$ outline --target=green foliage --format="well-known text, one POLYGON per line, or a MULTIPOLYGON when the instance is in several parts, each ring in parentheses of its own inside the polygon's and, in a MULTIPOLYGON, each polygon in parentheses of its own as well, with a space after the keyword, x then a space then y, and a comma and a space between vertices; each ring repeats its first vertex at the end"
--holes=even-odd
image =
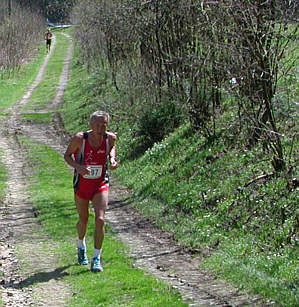
MULTIPOLYGON (((77 125, 83 125, 92 108, 104 108, 112 114, 111 128, 118 133, 117 149, 120 166, 114 173, 119 181, 132 189, 132 201, 141 212, 154 218, 158 225, 171 232, 179 242, 198 251, 206 260, 206 264, 221 276, 279 303, 290 306, 297 300, 298 282, 292 273, 298 271, 298 264, 294 260, 299 247, 296 237, 298 230, 298 214, 296 210, 298 194, 298 184, 291 179, 298 177, 298 168, 296 162, 298 151, 298 139, 294 133, 294 118, 289 118, 290 113, 285 114, 287 120, 281 121, 280 126, 289 133, 281 136, 282 143, 287 154, 289 168, 285 172, 275 173, 265 144, 259 143, 249 149, 245 132, 242 130, 243 118, 237 123, 235 119, 239 116, 238 100, 227 91, 223 97, 222 108, 217 110, 217 126, 215 137, 210 139, 205 138, 200 131, 195 133, 188 123, 184 122, 173 131, 174 125, 168 132, 162 118, 171 126, 174 119, 168 116, 168 108, 161 104, 149 108, 148 101, 136 90, 140 96, 131 102, 130 95, 124 95, 124 79, 117 75, 119 89, 115 90, 111 76, 108 72, 89 75, 80 65, 76 65, 71 80, 70 86, 67 90, 64 116, 68 129, 74 131, 77 125), (163 136, 156 136, 157 127, 162 127, 163 136)), ((288 78, 289 84, 281 83, 281 98, 288 88, 292 90, 292 103, 282 97, 279 103, 283 113, 293 107, 296 88, 296 78, 288 78)), ((181 116, 181 110, 176 110, 172 114, 181 116)))
POLYGON ((6 185, 7 177, 7 171, 1 160, 2 152, 0 152, 0 202, 2 203, 5 196, 5 191, 7 184, 6 185))
POLYGON ((298 276, 299 272, 298 263, 298 249, 291 249, 287 247, 279 252, 273 251, 266 253, 261 253, 260 248, 251 241, 252 237, 249 235, 243 237, 237 236, 232 240, 223 242, 218 250, 209 257, 205 259, 205 266, 217 272, 219 277, 224 277, 228 280, 238 284, 243 288, 249 288, 253 291, 271 299, 275 301, 276 306, 292 307, 297 306, 299 298, 299 289, 298 276))
MULTIPOLYGON (((287 61, 284 53, 286 49, 295 49, 293 42, 297 42, 298 25, 291 24, 286 18, 291 15, 291 9, 277 1, 237 1, 222 1, 218 4, 195 1, 176 1, 170 0, 142 3, 138 1, 98 1, 87 0, 76 3, 73 14, 74 23, 78 25, 75 29, 74 36, 79 45, 82 61, 90 67, 106 65, 116 89, 122 91, 132 103, 132 109, 137 111, 135 120, 140 121, 137 133, 139 137, 134 150, 141 152, 163 136, 158 135, 161 123, 157 122, 157 116, 143 112, 149 101, 153 101, 162 108, 165 99, 176 101, 187 110, 186 114, 194 129, 208 138, 214 138, 219 132, 227 129, 227 123, 221 119, 224 101, 223 96, 229 94, 237 100, 232 114, 234 127, 238 126, 239 133, 234 136, 235 142, 239 142, 242 135, 247 134, 247 146, 254 146, 259 142, 263 144, 272 159, 272 164, 276 172, 280 172, 288 168, 281 137, 286 131, 282 117, 277 115, 283 111, 275 100, 279 78, 285 78, 284 74, 298 66, 298 58, 287 61)), ((123 108, 124 113, 130 108, 123 108)), ((296 133, 292 128, 292 136, 296 133)))
POLYGON ((107 111, 112 117, 114 113, 110 113, 110 107, 107 107, 106 101, 106 97, 113 96, 113 88, 111 88, 111 82, 104 73, 96 72, 89 74, 84 66, 82 67, 77 60, 73 60, 71 73, 64 97, 66 103, 61 106, 61 115, 64 119, 67 129, 73 133, 89 128, 88 123, 90 114, 98 109, 107 111), (80 74, 80 79, 76 78, 80 74))
POLYGON ((54 98, 58 83, 61 72, 62 72, 63 64, 67 50, 67 47, 70 41, 59 31, 55 31, 57 42, 56 46, 52 46, 53 50, 50 58, 45 69, 43 78, 36 88, 34 90, 31 95, 29 100, 23 108, 24 111, 33 110, 37 110, 44 106, 44 105, 48 103, 54 98))
POLYGON ((69 16, 71 12, 73 6, 75 2, 75 0, 43 0, 43 3, 45 14, 50 20, 52 22, 69 22, 69 16))
POLYGON ((209 266, 223 274, 236 283, 275 300, 284 302, 286 306, 292 306, 297 296, 296 280, 292 272, 299 269, 294 257, 298 248, 296 236, 298 229, 298 215, 296 211, 298 194, 298 187, 292 183, 289 176, 269 177, 251 182, 262 172, 271 173, 268 159, 264 159, 260 147, 252 150, 233 148, 227 149, 220 140, 210 144, 197 134, 192 133, 188 126, 182 126, 162 141, 146 151, 144 155, 132 161, 126 160, 116 172, 118 179, 135 191, 133 201, 139 210, 148 215, 153 216, 160 226, 173 233, 177 240, 200 251, 210 250, 211 258, 206 259, 209 266), (272 269, 268 271, 266 278, 262 271, 270 265, 266 263, 270 259, 274 261, 272 269), (247 263, 246 267, 236 266, 233 258, 238 255, 239 261, 247 263), (283 255, 285 260, 280 262, 281 268, 276 272, 278 258, 274 255, 283 255), (263 285, 263 278, 267 279, 267 286, 263 285), (229 244, 231 251, 228 255, 229 249, 223 248, 229 244), (246 274, 251 270, 250 279, 246 274), (294 265, 289 266, 287 259, 294 265), (247 261, 248 253, 251 258, 247 261), (221 257, 221 262, 216 265, 221 257))
POLYGON ((160 104, 156 105, 147 107, 139 119, 137 123, 137 135, 145 137, 148 141, 148 147, 152 146, 155 142, 159 142, 167 135, 180 125, 182 114, 182 110, 173 102, 167 102, 160 104))

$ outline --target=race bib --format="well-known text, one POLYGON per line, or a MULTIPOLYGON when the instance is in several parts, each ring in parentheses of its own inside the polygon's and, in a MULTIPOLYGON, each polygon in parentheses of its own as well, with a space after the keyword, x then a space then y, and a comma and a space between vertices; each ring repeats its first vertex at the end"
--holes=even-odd
POLYGON ((90 179, 97 179, 101 177, 102 171, 102 165, 87 165, 87 169, 91 172, 90 173, 83 176, 83 178, 90 179))

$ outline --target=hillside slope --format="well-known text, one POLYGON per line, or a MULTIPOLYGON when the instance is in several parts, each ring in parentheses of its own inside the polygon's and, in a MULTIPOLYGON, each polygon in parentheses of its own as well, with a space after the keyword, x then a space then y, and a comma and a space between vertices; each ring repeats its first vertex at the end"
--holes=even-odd
MULTIPOLYGON (((115 174, 118 181, 131 189, 133 194, 130 200, 140 212, 154 219, 160 227, 173 233, 174 238, 203 257, 205 266, 241 287, 245 287, 275 301, 284 306, 294 306, 298 301, 299 296, 298 281, 299 266, 297 261, 299 216, 297 203, 298 197, 298 172, 296 161, 298 140, 285 145, 289 155, 288 168, 280 173, 275 172, 269 156, 262 143, 250 148, 245 142, 234 143, 234 135, 239 132, 228 129, 209 139, 204 138, 199 132, 194 132, 188 122, 183 121, 181 125, 161 141, 149 146, 139 146, 146 143, 145 137, 138 134, 138 128, 130 104, 123 95, 121 89, 114 89, 113 81, 105 71, 88 72, 77 57, 73 63, 70 83, 65 94, 65 103, 62 108, 62 114, 67 130, 72 132, 85 127, 90 112, 96 109, 108 109, 112 116, 111 129, 118 133, 118 157, 122 163, 115 174)), ((229 126, 230 109, 219 118, 229 126)))

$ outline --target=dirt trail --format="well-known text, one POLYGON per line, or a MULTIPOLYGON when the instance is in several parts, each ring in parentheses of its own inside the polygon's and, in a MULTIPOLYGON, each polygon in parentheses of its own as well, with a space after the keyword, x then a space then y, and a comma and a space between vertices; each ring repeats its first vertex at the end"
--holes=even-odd
MULTIPOLYGON (((5 306, 64 306, 65 300, 71 293, 66 284, 58 279, 64 275, 63 268, 56 268, 54 256, 43 251, 48 249, 55 244, 49 238, 41 234, 40 227, 33 213, 31 204, 28 193, 26 191, 26 164, 23 155, 22 149, 17 140, 17 135, 25 133, 23 124, 20 120, 18 113, 22 106, 26 104, 32 93, 42 79, 44 71, 51 53, 55 46, 55 39, 54 39, 51 52, 45 58, 33 83, 28 88, 21 100, 15 103, 8 111, 9 116, 7 118, 1 129, 0 147, 2 151, 2 161, 6 166, 8 170, 8 185, 4 202, 0 208, 0 218, 1 222, 0 233, 0 258, 1 262, 0 271, 1 296, 5 306), (14 244, 17 244, 21 251, 22 257, 30 260, 30 267, 22 270, 20 274, 18 260, 15 255, 14 244), (31 288, 34 283, 38 283, 37 287, 31 288)), ((62 75, 66 73, 63 70, 62 75)))
MULTIPOLYGON (((65 148, 68 135, 64 133, 59 117, 55 116, 52 125, 37 124, 30 121, 21 122, 15 110, 19 110, 18 106, 24 104, 32 92, 34 85, 28 89, 21 101, 16 103, 10 111, 10 116, 4 126, 7 130, 2 129, 1 134, 0 148, 4 153, 3 161, 9 169, 9 187, 4 204, 0 208, 0 259, 2 264, 0 268, 5 276, 0 278, 2 297, 6 306, 63 306, 66 298, 71 294, 66 284, 59 280, 64 274, 64 268, 56 268, 54 259, 48 254, 44 257, 40 257, 37 252, 32 258, 32 251, 38 251, 45 238, 39 235, 31 236, 41 232, 35 231, 39 227, 32 213, 32 205, 26 191, 24 162, 21 149, 16 138, 16 134, 22 134, 50 147, 62 154, 65 148), (16 265, 18 261, 14 254, 13 243, 22 241, 21 247, 24 252, 24 257, 30 257, 35 260, 26 276, 20 276, 16 265), (30 287, 35 281, 40 285, 34 290, 30 287)), ((130 254, 136 259, 136 266, 141 267, 175 287, 182 295, 184 301, 188 302, 189 306, 270 306, 270 303, 266 304, 256 297, 247 295, 221 281, 214 279, 211 274, 199 268, 200 259, 194 256, 173 241, 171 235, 163 232, 157 228, 146 218, 137 213, 125 200, 128 195, 126 189, 119 187, 112 182, 107 220, 116 234, 128 245, 130 254)), ((67 82, 68 68, 71 57, 72 44, 70 43, 54 102, 45 108, 45 112, 55 108, 61 101, 64 89, 67 82)), ((35 82, 40 82, 42 78, 42 73, 48 57, 46 57, 35 82)))

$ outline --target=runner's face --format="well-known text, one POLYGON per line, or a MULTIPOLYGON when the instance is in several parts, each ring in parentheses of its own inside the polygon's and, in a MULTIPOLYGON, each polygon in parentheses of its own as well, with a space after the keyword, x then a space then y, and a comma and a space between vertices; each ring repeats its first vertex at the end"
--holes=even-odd
POLYGON ((91 129, 96 133, 102 135, 105 133, 107 128, 108 122, 106 117, 95 117, 90 123, 91 129))

